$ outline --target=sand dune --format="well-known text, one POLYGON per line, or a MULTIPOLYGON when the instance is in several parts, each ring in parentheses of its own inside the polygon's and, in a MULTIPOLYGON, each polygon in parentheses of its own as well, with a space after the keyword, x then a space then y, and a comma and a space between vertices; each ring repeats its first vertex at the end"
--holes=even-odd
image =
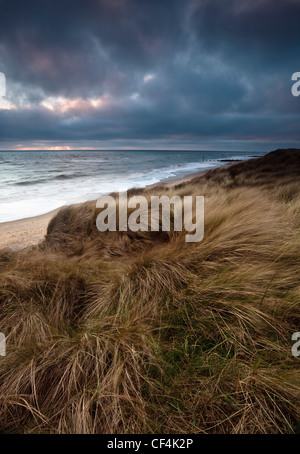
POLYGON ((205 195, 205 234, 202 243, 185 243, 185 232, 99 232, 94 224, 98 211, 93 202, 62 208, 50 221, 45 239, 33 248, 17 251, 4 250, 0 254, 0 331, 6 335, 7 353, 0 361, 0 431, 27 433, 292 433, 299 432, 300 404, 299 359, 291 353, 291 335, 300 330, 300 241, 300 150, 278 151, 261 158, 208 172, 187 182, 178 182, 171 188, 164 184, 150 189, 130 191, 129 195, 140 193, 147 198, 154 194, 205 195))

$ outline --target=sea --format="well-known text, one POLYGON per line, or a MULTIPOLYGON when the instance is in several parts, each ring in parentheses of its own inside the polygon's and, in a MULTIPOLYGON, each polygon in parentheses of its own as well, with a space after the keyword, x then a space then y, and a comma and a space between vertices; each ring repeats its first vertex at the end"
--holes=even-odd
POLYGON ((44 214, 62 206, 96 199, 103 194, 124 191, 132 187, 140 188, 152 184, 180 177, 192 173, 210 169, 236 161, 262 156, 264 152, 200 151, 167 151, 163 150, 123 151, 0 151, 0 223, 44 214))

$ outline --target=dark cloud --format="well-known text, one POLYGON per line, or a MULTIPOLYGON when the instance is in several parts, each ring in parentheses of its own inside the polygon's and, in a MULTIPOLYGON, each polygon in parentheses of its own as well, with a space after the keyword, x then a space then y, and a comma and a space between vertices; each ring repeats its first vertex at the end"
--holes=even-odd
POLYGON ((291 74, 300 70, 299 56, 300 46, 300 3, 295 0, 208 0, 171 1, 145 0, 61 0, 57 2, 46 0, 0 0, 0 71, 6 73, 9 109, 0 109, 0 134, 3 141, 43 141, 165 140, 181 140, 188 138, 196 143, 208 140, 300 141, 299 126, 300 99, 291 95, 291 74))

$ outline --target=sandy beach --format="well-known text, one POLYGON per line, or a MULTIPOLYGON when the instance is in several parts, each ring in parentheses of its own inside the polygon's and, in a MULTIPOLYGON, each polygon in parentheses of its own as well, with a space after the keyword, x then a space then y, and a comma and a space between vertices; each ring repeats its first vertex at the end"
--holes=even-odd
MULTIPOLYGON (((48 213, 41 215, 18 220, 0 223, 0 250, 8 247, 12 250, 19 250, 31 246, 36 245, 43 240, 47 232, 47 228, 50 221, 62 207, 61 207, 48 213)), ((163 181, 147 186, 147 188, 151 189, 157 186, 162 186, 166 188, 189 181, 195 177, 202 175, 207 171, 202 171, 200 172, 192 173, 179 178, 171 179, 163 181)))
POLYGON ((8 247, 13 250, 21 249, 29 246, 38 244, 45 236, 47 231, 47 227, 51 219, 55 216, 59 209, 47 213, 39 216, 37 216, 8 222, 0 223, 0 249, 8 247))

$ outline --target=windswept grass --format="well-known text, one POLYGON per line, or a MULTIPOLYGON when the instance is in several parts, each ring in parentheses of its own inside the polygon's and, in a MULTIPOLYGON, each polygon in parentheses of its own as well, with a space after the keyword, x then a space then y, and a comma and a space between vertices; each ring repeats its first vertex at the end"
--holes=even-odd
POLYGON ((98 232, 95 223, 97 212, 94 202, 62 209, 49 225, 47 237, 41 246, 18 252, 3 251, 0 255, 0 330, 7 336, 7 356, 0 358, 0 428, 2 432, 41 433, 291 433, 300 431, 300 362, 291 353, 291 334, 300 329, 300 151, 277 151, 262 158, 212 171, 185 184, 169 189, 163 187, 141 192, 148 197, 155 194, 205 195, 205 235, 202 243, 185 243, 185 232, 98 232))

